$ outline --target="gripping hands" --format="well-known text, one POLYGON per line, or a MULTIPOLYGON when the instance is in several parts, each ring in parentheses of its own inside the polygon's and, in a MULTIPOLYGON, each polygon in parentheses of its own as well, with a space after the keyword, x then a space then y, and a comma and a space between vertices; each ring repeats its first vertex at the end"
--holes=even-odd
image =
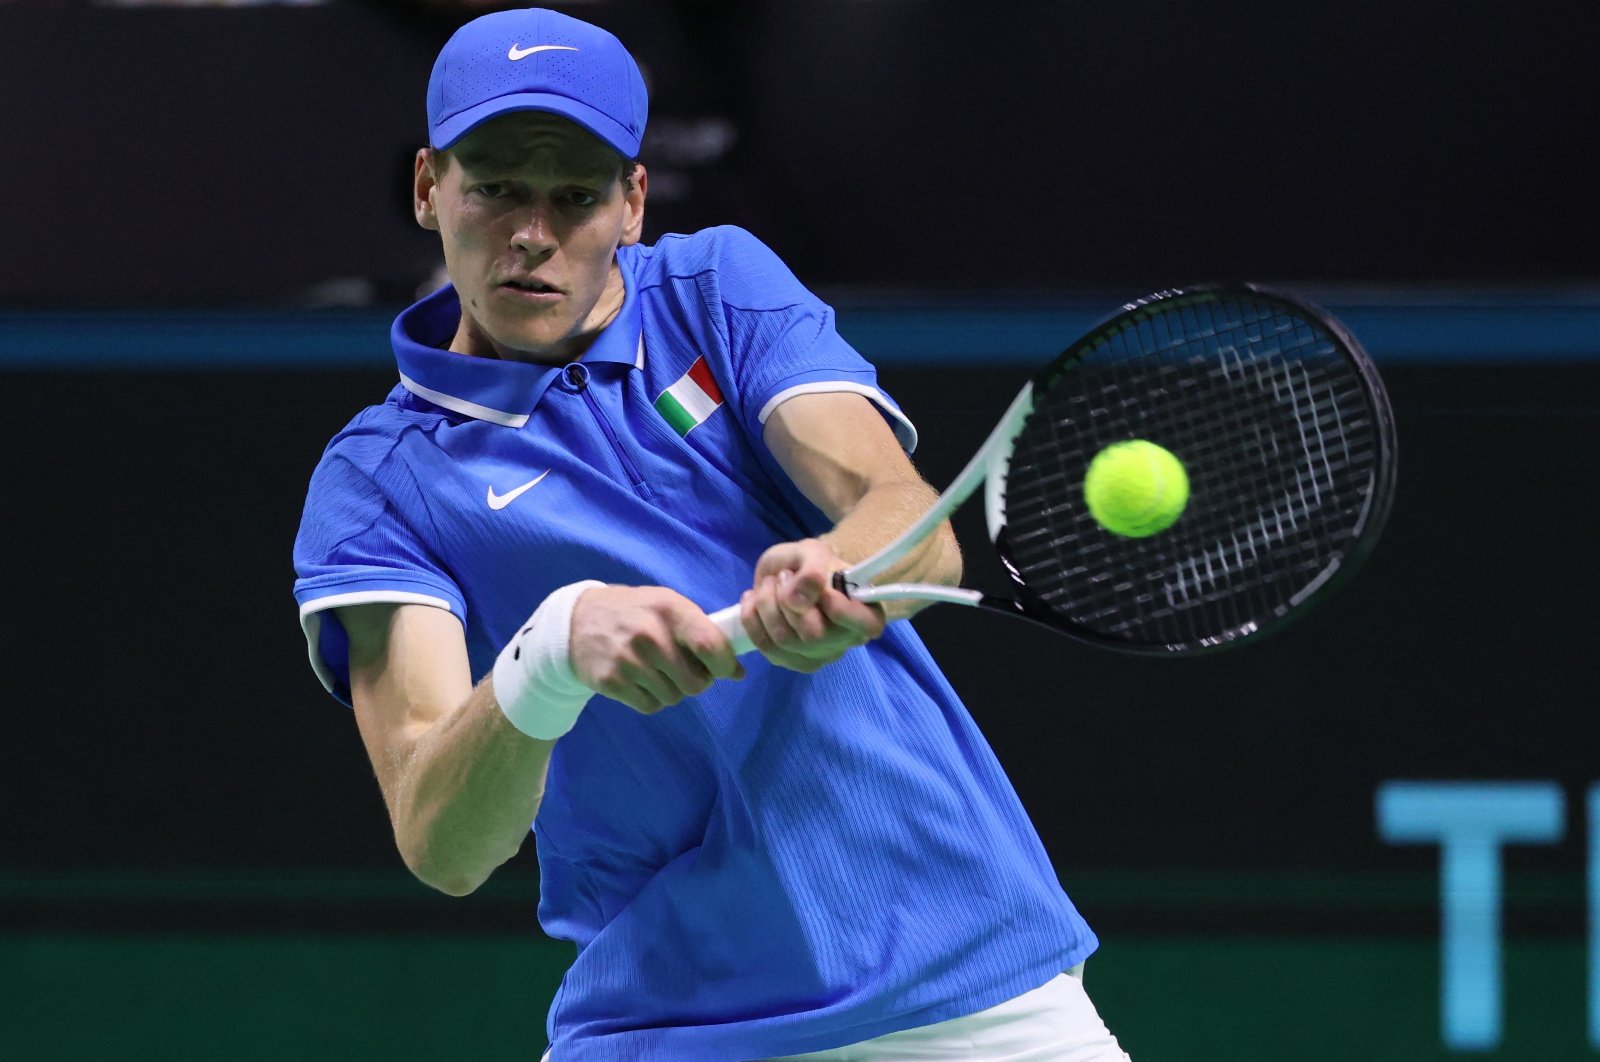
POLYGON ((758 561, 752 586, 740 598, 740 620, 750 641, 772 664, 803 673, 812 673, 850 649, 879 636, 884 628, 884 614, 878 606, 854 601, 833 586, 833 574, 849 566, 823 539, 807 539, 770 547, 758 561))
MULTIPOLYGON (((728 639, 698 606, 678 593, 661 587, 606 586, 587 589, 573 607, 569 653, 575 675, 585 686, 647 715, 706 690, 717 679, 741 679, 745 674, 728 639)), ((848 566, 822 539, 809 539, 770 547, 758 560, 752 587, 740 597, 740 618, 752 643, 774 665, 809 674, 883 632, 884 618, 878 606, 856 602, 831 586, 833 573, 848 566)))
POLYGON ((704 692, 717 678, 744 678, 744 671, 726 638, 698 606, 680 594, 664 588, 607 585, 587 590, 574 607, 569 654, 577 679, 591 689, 649 715, 690 696, 704 692))

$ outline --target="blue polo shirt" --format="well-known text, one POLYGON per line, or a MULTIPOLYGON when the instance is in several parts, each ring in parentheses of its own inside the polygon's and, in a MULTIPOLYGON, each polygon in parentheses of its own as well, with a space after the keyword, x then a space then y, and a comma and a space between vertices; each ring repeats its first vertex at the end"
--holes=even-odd
MULTIPOLYGON (((534 825, 541 877, 540 924, 579 949, 548 1015, 553 1060, 754 1058, 819 1050, 978 1011, 1038 986, 1088 956, 1097 942, 1064 894, 1035 833, 993 754, 909 625, 897 622, 879 639, 807 677, 746 658, 747 675, 650 717, 598 695, 553 752, 547 791, 534 825)), ((738 228, 718 228, 617 252, 627 294, 620 313, 579 362, 558 368, 463 356, 445 350, 460 317, 454 290, 445 288, 402 313, 391 333, 402 383, 336 435, 314 473, 295 550, 296 591, 313 667, 332 694, 349 703, 346 637, 332 608, 367 602, 412 602, 447 609, 462 622, 474 676, 487 675, 500 649, 548 592, 578 579, 673 587, 710 612, 738 599, 766 547, 827 531, 830 523, 789 480, 763 443, 763 422, 787 397, 812 391, 855 391, 875 401, 909 450, 916 436, 867 363, 835 332, 833 316, 766 247, 738 228)))

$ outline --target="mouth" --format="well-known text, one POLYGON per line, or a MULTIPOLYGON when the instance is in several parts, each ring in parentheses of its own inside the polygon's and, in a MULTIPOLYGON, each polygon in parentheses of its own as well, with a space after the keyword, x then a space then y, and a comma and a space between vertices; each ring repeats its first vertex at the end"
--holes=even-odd
POLYGON ((562 290, 545 282, 530 278, 528 279, 512 279, 501 283, 499 287, 515 292, 536 296, 558 296, 564 294, 562 290))

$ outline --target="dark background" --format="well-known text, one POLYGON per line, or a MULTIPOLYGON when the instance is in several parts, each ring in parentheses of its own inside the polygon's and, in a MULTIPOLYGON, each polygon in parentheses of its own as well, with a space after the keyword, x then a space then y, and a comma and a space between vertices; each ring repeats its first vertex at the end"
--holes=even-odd
MULTIPOLYGON (((630 41, 654 89, 643 157, 652 170, 651 234, 736 222, 762 235, 813 285, 981 296, 1092 287, 1125 292, 1212 276, 1429 284, 1544 281, 1597 275, 1594 130, 1600 126, 1600 65, 1592 62, 1592 4, 1426 0, 1411 3, 1128 0, 1119 4, 1005 3, 986 8, 927 0, 664 0, 658 3, 589 2, 570 7, 630 41)), ((409 159, 425 134, 423 94, 434 53, 464 16, 444 4, 348 1, 310 8, 174 9, 0 5, 0 96, 6 106, 8 232, 0 245, 0 299, 27 306, 405 299, 432 262, 433 238, 408 221, 409 159)))
MULTIPOLYGON (((1377 842, 1370 803, 1377 783, 1388 777, 1538 777, 1581 785, 1596 779, 1590 570, 1585 563, 1595 507, 1575 485, 1600 481, 1595 431, 1600 365, 1567 364, 1509 377, 1504 368, 1403 364, 1386 371, 1402 433, 1401 489, 1387 534, 1363 575, 1304 623, 1249 649, 1189 660, 1130 658, 1069 643, 1024 625, 956 609, 932 610, 916 621, 1000 753, 1065 873, 1076 867, 1375 867, 1416 862, 1377 842)), ((381 803, 348 711, 326 696, 310 672, 292 604, 288 556, 310 467, 352 410, 387 392, 390 372, 13 374, 12 431, 50 462, 27 461, 13 496, 44 501, 51 519, 24 525, 9 590, 41 611, 8 634, 29 708, 12 716, 1 773, 12 805, 53 794, 5 824, 5 851, 35 865, 80 867, 383 867, 397 864, 381 803)), ((1025 375, 1022 370, 917 369, 885 368, 882 377, 926 434, 919 464, 937 482, 953 476, 1025 375)), ((1003 591, 977 512, 960 514, 971 582, 1003 591)))
MULTIPOLYGON (((918 0, 565 4, 627 39, 652 80, 650 234, 731 221, 755 230, 840 309, 840 323, 923 431, 918 464, 936 484, 952 476, 1037 359, 1128 296, 1210 277, 1278 282, 1329 304, 1373 350, 1391 390, 1401 435, 1400 490, 1388 532, 1363 575, 1308 620, 1256 648, 1192 661, 1127 659, 958 609, 931 609, 917 624, 990 737, 1073 894, 1106 941, 1096 997, 1137 1057, 1376 1058, 1437 1057, 1436 850, 1382 845, 1372 816, 1375 789, 1390 779, 1553 779, 1569 796, 1562 843, 1507 849, 1507 1059, 1583 1057, 1584 790, 1596 780, 1593 489, 1600 473, 1600 298, 1594 142, 1600 102, 1589 5, 1458 3, 951 4, 918 0), (1353 1019, 1328 1012, 1327 996, 1386 979, 1416 988, 1371 995, 1353 1019)), ((511 1032, 486 1033, 474 1057, 536 1049, 543 1004, 569 952, 553 945, 532 974, 492 947, 534 947, 532 846, 476 897, 449 902, 405 878, 353 722, 312 677, 294 615, 289 552, 308 475, 329 436, 395 381, 385 324, 436 268, 435 239, 410 222, 406 189, 432 54, 465 15, 448 4, 343 2, 301 8, 129 9, 70 3, 1 3, 0 332, 9 606, 0 625, 9 708, 0 742, 0 979, 0 1054, 23 1042, 26 1057, 177 1057, 171 1001, 190 991, 194 1057, 271 1057, 371 1057, 337 1038, 402 1014, 382 987, 458 953, 453 1007, 486 1014, 483 969, 542 981, 511 1032), (120 999, 105 1042, 74 1039, 70 998, 120 999), (283 1020, 288 1007, 321 1014, 319 969, 350 1010, 319 1025, 283 1020), (228 981, 220 955, 260 973, 228 981)), ((1000 585, 975 512, 957 522, 976 586, 1000 585)), ((451 1057, 421 1033, 385 1046, 386 1057, 451 1057)))

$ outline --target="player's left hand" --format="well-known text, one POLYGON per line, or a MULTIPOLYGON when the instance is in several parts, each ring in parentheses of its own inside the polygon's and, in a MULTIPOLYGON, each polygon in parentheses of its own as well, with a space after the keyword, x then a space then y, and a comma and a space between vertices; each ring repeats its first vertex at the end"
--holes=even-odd
POLYGON ((807 539, 771 547, 759 558, 752 587, 740 597, 740 618, 753 644, 772 664, 803 673, 812 673, 843 655, 846 651, 881 635, 886 621, 878 605, 856 602, 832 586, 833 574, 849 565, 822 539, 807 539))

